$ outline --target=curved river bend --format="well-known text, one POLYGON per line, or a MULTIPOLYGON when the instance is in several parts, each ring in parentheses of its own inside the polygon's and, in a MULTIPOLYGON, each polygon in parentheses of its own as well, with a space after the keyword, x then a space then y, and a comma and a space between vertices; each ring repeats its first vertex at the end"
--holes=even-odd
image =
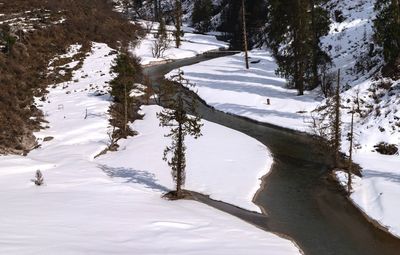
MULTIPOLYGON (((306 255, 400 255, 400 240, 373 225, 363 215, 340 191, 336 183, 330 180, 329 175, 331 167, 327 156, 320 152, 310 136, 267 124, 228 114, 212 109, 199 99, 199 111, 204 119, 220 124, 244 133, 256 139, 266 145, 273 154, 274 162, 270 174, 264 177, 263 184, 253 201, 264 211, 262 215, 244 210, 225 203, 211 200, 200 194, 195 195, 197 199, 209 205, 236 216, 263 229, 288 237, 297 243, 306 255)), ((164 75, 174 69, 210 59, 206 56, 199 56, 194 58, 186 59, 151 67, 146 67, 144 71, 149 77, 153 86, 157 87, 164 75)))

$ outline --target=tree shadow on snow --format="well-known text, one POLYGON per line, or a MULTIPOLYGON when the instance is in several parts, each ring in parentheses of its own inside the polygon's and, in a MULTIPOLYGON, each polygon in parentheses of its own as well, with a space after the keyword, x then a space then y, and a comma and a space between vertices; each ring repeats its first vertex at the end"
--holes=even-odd
POLYGON ((124 183, 131 183, 140 184, 150 189, 159 191, 164 192, 169 192, 169 189, 157 183, 157 178, 156 180, 155 175, 146 171, 137 170, 130 168, 116 167, 112 167, 105 165, 99 165, 99 168, 106 173, 109 177, 114 178, 120 178, 124 180, 124 183))
POLYGON ((363 176, 366 178, 383 178, 389 181, 393 182, 400 183, 400 175, 394 173, 386 172, 382 172, 370 170, 364 170, 363 172, 363 176))

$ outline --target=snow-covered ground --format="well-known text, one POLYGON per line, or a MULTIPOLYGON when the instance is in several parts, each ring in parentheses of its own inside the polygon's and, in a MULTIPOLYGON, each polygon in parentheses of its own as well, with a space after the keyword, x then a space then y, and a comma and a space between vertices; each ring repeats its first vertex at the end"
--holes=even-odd
MULTIPOLYGON (((187 175, 186 188, 206 194, 210 194, 212 198, 226 202, 250 210, 261 212, 259 208, 251 202, 261 183, 260 178, 268 172, 272 164, 272 158, 267 148, 259 142, 241 133, 207 121, 203 121, 204 125, 202 129, 203 136, 199 139, 187 138, 186 143, 188 148, 187 159, 187 175)), ((106 164, 112 169, 117 169, 116 177, 118 177, 120 170, 138 169, 146 171, 157 176, 158 183, 170 189, 174 189, 169 167, 161 158, 164 149, 171 141, 163 136, 168 133, 168 129, 160 129, 156 113, 161 111, 161 107, 155 106, 143 107, 145 117, 143 121, 135 121, 133 129, 139 132, 139 136, 120 142, 121 150, 117 153, 110 153, 100 159, 101 164, 106 164)))
MULTIPOLYGON (((260 121, 278 125, 293 129, 304 131, 308 129, 308 123, 309 111, 313 110, 319 103, 318 99, 319 95, 315 92, 306 92, 306 96, 297 96, 297 90, 287 89, 285 80, 275 75, 276 64, 269 52, 264 50, 254 50, 249 53, 251 63, 252 61, 259 63, 250 64, 251 68, 246 70, 244 64, 244 58, 242 54, 218 58, 182 68, 185 77, 196 85, 192 89, 198 93, 208 104, 219 110, 251 118, 260 121), (270 100, 270 105, 266 104, 268 99, 270 100)), ((168 76, 177 72, 176 69, 166 76, 168 76)))
MULTIPOLYGON (((354 191, 351 195, 351 199, 355 202, 355 204, 371 217, 385 227, 393 234, 400 237, 400 222, 398 218, 400 213, 399 189, 400 183, 400 160, 397 158, 392 156, 378 155, 371 153, 361 153, 355 155, 355 160, 363 169, 363 177, 361 178, 353 175, 352 184, 354 191)), ((347 174, 344 172, 337 172, 336 175, 342 184, 345 186, 347 185, 347 174)))
MULTIPOLYGON (((215 36, 211 35, 195 34, 191 28, 185 26, 183 27, 184 35, 182 38, 182 44, 179 49, 175 47, 175 42, 171 32, 169 32, 170 42, 170 46, 165 52, 163 56, 159 58, 154 58, 152 54, 152 48, 155 40, 154 35, 157 31, 159 24, 143 21, 139 23, 144 27, 148 26, 151 33, 141 40, 136 47, 131 51, 141 58, 141 63, 144 65, 152 64, 163 61, 173 60, 193 57, 208 51, 216 50, 224 48, 228 48, 228 43, 217 40, 215 36)), ((167 26, 167 31, 172 31, 176 29, 172 26, 167 26)))
MULTIPOLYGON (((26 157, 18 156, 0 156, 0 200, 2 204, 0 212, 0 254, 247 254, 299 254, 298 248, 291 242, 275 235, 261 230, 234 217, 193 201, 166 201, 160 196, 174 186, 168 169, 162 159, 162 149, 169 140, 162 135, 167 131, 159 126, 154 114, 161 109, 155 106, 143 107, 144 119, 133 124, 139 135, 122 142, 120 150, 95 159, 94 156, 104 149, 107 143, 109 95, 100 95, 95 91, 107 89, 107 82, 111 79, 110 66, 116 55, 109 55, 111 49, 105 45, 95 43, 91 54, 85 60, 81 69, 74 72, 74 82, 63 83, 51 88, 45 102, 38 101, 48 121, 48 128, 36 134, 42 144, 40 148, 33 151, 26 157), (38 168, 44 173, 45 185, 37 188, 30 180, 38 168), (44 142, 43 138, 52 136, 52 140, 44 142)), ((259 184, 258 178, 268 170, 271 160, 267 149, 255 140, 228 128, 205 122, 203 137, 196 141, 188 140, 188 166, 187 187, 210 194, 214 197, 251 209, 256 209, 250 201, 259 184)))
MULTIPOLYGON (((344 124, 342 152, 348 152, 349 144, 346 140, 349 127, 350 117, 349 112, 354 103, 357 93, 360 100, 360 108, 364 117, 355 116, 355 142, 357 149, 355 153, 355 162, 360 164, 363 168, 363 176, 355 186, 351 197, 359 207, 371 217, 390 229, 392 233, 400 236, 400 221, 394 216, 400 214, 399 204, 396 199, 400 191, 400 155, 384 156, 375 152, 374 146, 381 142, 385 142, 396 145, 400 149, 400 97, 398 92, 400 88, 400 82, 390 81, 389 85, 371 81, 371 77, 377 70, 377 64, 381 63, 378 56, 368 56, 373 36, 372 20, 375 16, 373 8, 373 1, 366 0, 358 1, 347 0, 343 1, 332 0, 326 5, 332 13, 336 10, 341 11, 344 18, 343 22, 333 22, 329 34, 322 39, 322 44, 329 52, 333 59, 332 74, 338 69, 342 70, 341 84, 344 89, 352 88, 342 93, 342 102, 344 106, 342 112, 344 124), (368 70, 368 65, 376 66, 368 70), (362 66, 365 70, 361 71, 362 66)), ((306 132, 312 132, 310 125, 310 112, 324 102, 318 91, 307 92, 305 96, 300 97, 296 95, 296 91, 285 89, 285 80, 275 75, 276 63, 267 50, 254 50, 250 53, 251 61, 261 61, 251 64, 250 71, 244 68, 243 55, 240 54, 216 59, 183 68, 186 78, 197 85, 193 89, 210 105, 219 110, 251 118, 256 120, 306 132), (270 105, 266 104, 269 98, 270 105)))

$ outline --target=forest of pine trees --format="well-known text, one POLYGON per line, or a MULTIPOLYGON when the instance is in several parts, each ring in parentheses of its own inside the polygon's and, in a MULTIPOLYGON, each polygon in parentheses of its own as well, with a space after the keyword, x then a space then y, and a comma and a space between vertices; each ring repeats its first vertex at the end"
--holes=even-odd
POLYGON ((197 30, 198 31, 202 33, 207 32, 210 30, 211 26, 211 20, 213 12, 213 5, 211 0, 196 0, 194 4, 192 16, 191 20, 193 25, 197 30))

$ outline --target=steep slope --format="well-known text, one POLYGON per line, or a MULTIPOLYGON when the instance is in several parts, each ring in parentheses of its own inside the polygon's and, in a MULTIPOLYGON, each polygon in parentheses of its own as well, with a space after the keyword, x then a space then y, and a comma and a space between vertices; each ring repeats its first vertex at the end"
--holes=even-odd
MULTIPOLYGON (((328 5, 333 12, 341 10, 343 21, 333 23, 330 35, 323 39, 324 46, 329 47, 335 65, 332 70, 341 69, 344 75, 341 80, 342 90, 343 138, 342 152, 349 152, 349 143, 347 136, 350 129, 350 111, 354 108, 356 112, 355 117, 355 161, 363 167, 362 178, 354 177, 353 192, 351 197, 359 207, 375 220, 387 227, 390 232, 400 236, 399 206, 397 197, 400 192, 400 186, 398 181, 400 177, 400 157, 397 151, 400 147, 400 81, 395 81, 381 76, 380 71, 383 61, 379 53, 379 48, 374 45, 373 36, 374 1, 370 0, 361 1, 331 1, 328 5), (381 155, 380 152, 387 154, 395 155, 381 155)), ((346 173, 340 172, 338 176, 344 186, 347 182, 346 173)))

